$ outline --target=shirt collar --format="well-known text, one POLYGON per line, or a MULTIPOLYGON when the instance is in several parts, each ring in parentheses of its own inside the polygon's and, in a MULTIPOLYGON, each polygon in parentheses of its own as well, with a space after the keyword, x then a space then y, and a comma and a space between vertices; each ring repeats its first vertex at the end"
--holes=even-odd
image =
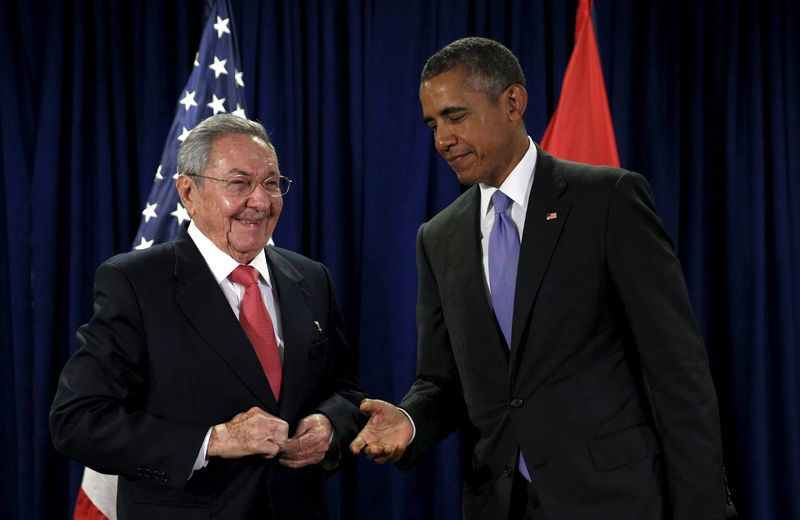
POLYGON ((527 208, 527 203, 529 199, 532 186, 532 182, 537 158, 537 148, 529 136, 529 147, 525 154, 518 164, 515 166, 499 188, 494 187, 484 183, 479 184, 481 195, 481 203, 480 212, 481 218, 485 217, 489 210, 489 206, 493 193, 498 189, 523 208, 527 208))
MULTIPOLYGON (((204 258, 218 284, 226 280, 233 270, 240 264, 226 253, 221 250, 196 226, 194 222, 191 222, 188 229, 188 233, 204 258)), ((269 270, 267 265, 265 251, 262 249, 252 261, 248 264, 257 270, 268 287, 272 288, 269 270)))

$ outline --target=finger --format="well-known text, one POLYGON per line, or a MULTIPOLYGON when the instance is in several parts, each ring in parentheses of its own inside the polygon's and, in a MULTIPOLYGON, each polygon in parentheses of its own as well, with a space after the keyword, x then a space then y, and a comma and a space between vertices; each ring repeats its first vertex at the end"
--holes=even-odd
POLYGON ((277 444, 269 441, 265 441, 264 445, 262 446, 261 455, 266 458, 270 459, 276 457, 280 452, 280 446, 277 444))
POLYGON ((366 440, 359 434, 349 445, 351 452, 356 456, 367 444, 366 440))
POLYGON ((314 426, 313 422, 304 420, 302 420, 298 425, 297 429, 294 434, 293 438, 301 437, 307 434, 314 426))
POLYGON ((387 404, 385 401, 372 399, 364 399, 360 405, 360 410, 363 412, 367 412, 372 414, 380 412, 386 408, 387 404))
POLYGON ((301 444, 299 440, 294 438, 288 440, 282 444, 281 449, 282 454, 292 454, 301 451, 301 444))
POLYGON ((281 465, 295 469, 319 463, 323 458, 323 456, 316 455, 312 457, 304 457, 300 459, 295 459, 285 458, 281 457, 278 461, 281 465))

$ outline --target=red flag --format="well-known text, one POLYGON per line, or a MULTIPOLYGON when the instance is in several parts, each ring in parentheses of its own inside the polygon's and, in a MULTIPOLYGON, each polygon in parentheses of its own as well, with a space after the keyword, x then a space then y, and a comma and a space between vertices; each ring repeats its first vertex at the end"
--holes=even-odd
POLYGON ((615 166, 620 166, 613 126, 606 92, 591 11, 592 0, 580 0, 577 12, 574 48, 565 72, 559 102, 541 142, 542 148, 557 157, 578 162, 615 166))

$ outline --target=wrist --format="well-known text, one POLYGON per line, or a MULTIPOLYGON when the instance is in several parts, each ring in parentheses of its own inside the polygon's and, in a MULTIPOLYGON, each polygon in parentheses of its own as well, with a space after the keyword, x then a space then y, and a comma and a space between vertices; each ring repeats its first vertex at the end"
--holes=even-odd
POLYGON ((228 431, 226 423, 211 426, 211 435, 209 439, 207 453, 208 457, 221 455, 222 451, 221 443, 225 443, 230 437, 230 432, 228 431))
POLYGON ((227 428, 227 423, 222 423, 214 426, 213 429, 212 435, 216 436, 216 439, 223 442, 227 440, 231 436, 227 428))

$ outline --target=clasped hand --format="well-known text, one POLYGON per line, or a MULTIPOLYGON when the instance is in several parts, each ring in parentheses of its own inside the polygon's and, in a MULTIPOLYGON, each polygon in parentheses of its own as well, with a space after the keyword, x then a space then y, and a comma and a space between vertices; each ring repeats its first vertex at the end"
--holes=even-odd
POLYGON ((280 464, 294 468, 298 468, 318 463, 323 459, 328 449, 333 428, 329 419, 324 414, 313 414, 304 418, 299 422, 294 436, 288 437, 289 425, 281 419, 272 415, 256 406, 245 412, 238 414, 219 429, 213 428, 208 447, 208 457, 217 456, 225 458, 238 458, 251 455, 260 455, 266 458, 278 458, 280 464))

